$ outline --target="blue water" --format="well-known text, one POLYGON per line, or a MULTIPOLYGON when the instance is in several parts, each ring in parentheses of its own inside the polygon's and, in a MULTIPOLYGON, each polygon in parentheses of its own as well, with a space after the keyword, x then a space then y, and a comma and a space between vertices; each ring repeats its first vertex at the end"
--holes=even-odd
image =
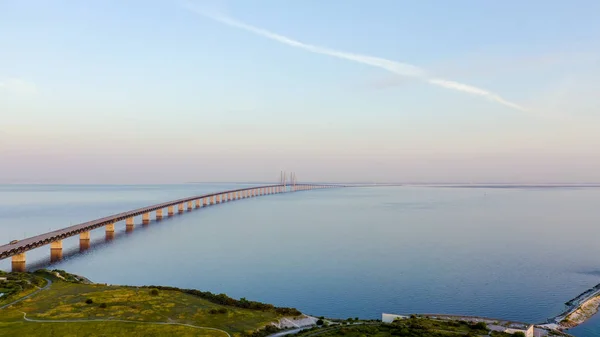
MULTIPOLYGON (((337 317, 379 318, 382 313, 448 313, 486 316, 538 323, 562 311, 566 301, 600 282, 599 214, 600 188, 585 187, 481 188, 404 186, 400 187, 352 188, 311 191, 249 199, 194 211, 145 226, 139 224, 132 233, 125 233, 123 223, 119 223, 115 239, 105 244, 103 228, 92 232, 94 247, 82 254, 77 253, 52 266, 85 276, 96 282, 115 284, 158 284, 206 290, 297 308, 309 314, 337 317)), ((231 184, 189 184, 185 185, 122 186, 0 185, 0 242, 18 239, 118 212, 176 198, 232 188, 231 184)), ((580 337, 599 336, 600 318, 595 318, 570 332, 580 337)), ((28 251, 28 263, 42 265, 49 259, 49 247, 28 251)), ((78 237, 64 240, 64 249, 78 251, 78 237)), ((0 268, 9 269, 10 260, 2 260, 0 268)))

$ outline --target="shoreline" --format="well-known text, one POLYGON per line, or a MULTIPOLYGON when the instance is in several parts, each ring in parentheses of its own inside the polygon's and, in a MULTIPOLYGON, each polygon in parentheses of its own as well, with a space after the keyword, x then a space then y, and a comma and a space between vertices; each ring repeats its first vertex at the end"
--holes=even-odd
POLYGON ((595 315, 600 310, 600 284, 597 285, 587 290, 576 297, 564 303, 568 306, 568 309, 558 315, 548 319, 547 323, 539 325, 556 330, 562 331, 570 329, 582 324, 595 315))

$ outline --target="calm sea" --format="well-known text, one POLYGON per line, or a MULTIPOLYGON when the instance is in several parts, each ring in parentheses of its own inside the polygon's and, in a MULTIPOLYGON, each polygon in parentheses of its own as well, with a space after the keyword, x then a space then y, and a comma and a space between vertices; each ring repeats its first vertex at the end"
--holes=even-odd
MULTIPOLYGON (((588 187, 402 187, 352 188, 311 191, 249 199, 195 211, 144 226, 139 224, 132 233, 125 233, 123 223, 118 224, 115 239, 105 243, 103 228, 92 232, 93 248, 78 254, 78 237, 64 240, 66 259, 51 266, 85 276, 98 283, 143 285, 156 284, 199 289, 267 302, 280 306, 294 306, 309 314, 336 317, 378 318, 383 313, 445 313, 477 315, 539 323, 564 310, 564 302, 600 282, 600 214, 600 188, 588 187)), ((111 214, 172 199, 241 186, 229 184, 188 184, 184 185, 113 186, 81 185, 0 185, 0 242, 7 242, 111 214)), ((583 337, 600 335, 600 315, 570 332, 583 337)), ((43 266, 49 258, 49 247, 43 247, 27 253, 29 265, 43 266)), ((9 270, 9 259, 0 261, 0 269, 9 270)))

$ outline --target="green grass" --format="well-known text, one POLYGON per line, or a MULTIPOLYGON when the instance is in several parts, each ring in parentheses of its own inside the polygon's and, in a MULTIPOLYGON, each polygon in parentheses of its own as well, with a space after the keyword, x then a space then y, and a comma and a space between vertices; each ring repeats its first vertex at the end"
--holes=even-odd
POLYGON ((70 336, 74 337, 93 336, 207 336, 222 337, 227 336, 221 332, 198 329, 181 326, 168 326, 141 324, 114 322, 95 322, 79 323, 75 324, 71 323, 37 323, 27 322, 5 323, 0 322, 0 335, 8 337, 13 336, 19 337, 26 336, 61 336, 66 337, 70 336))
POLYGON ((141 322, 167 322, 188 324, 225 330, 233 336, 239 336, 259 329, 282 318, 273 310, 261 311, 217 304, 196 296, 173 290, 159 290, 157 295, 151 295, 152 289, 127 286, 109 286, 98 284, 86 284, 62 280, 51 275, 54 282, 49 288, 0 312, 0 336, 26 336, 30 335, 43 336, 95 336, 136 335, 225 336, 222 332, 172 325, 162 326, 145 324, 141 322), (62 320, 115 319, 137 321, 141 323, 98 322, 52 323, 25 322, 21 312, 27 313, 27 318, 43 320, 62 320), (90 305, 85 302, 89 299, 93 300, 90 305))

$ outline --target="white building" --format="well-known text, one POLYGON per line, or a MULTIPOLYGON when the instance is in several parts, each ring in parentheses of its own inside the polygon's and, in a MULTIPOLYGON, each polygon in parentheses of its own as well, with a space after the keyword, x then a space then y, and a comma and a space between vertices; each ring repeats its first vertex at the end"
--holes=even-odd
POLYGON ((504 330, 505 333, 513 334, 517 332, 522 332, 524 333, 526 337, 534 337, 534 328, 533 324, 528 326, 522 326, 516 327, 518 326, 513 326, 509 327, 504 330))

